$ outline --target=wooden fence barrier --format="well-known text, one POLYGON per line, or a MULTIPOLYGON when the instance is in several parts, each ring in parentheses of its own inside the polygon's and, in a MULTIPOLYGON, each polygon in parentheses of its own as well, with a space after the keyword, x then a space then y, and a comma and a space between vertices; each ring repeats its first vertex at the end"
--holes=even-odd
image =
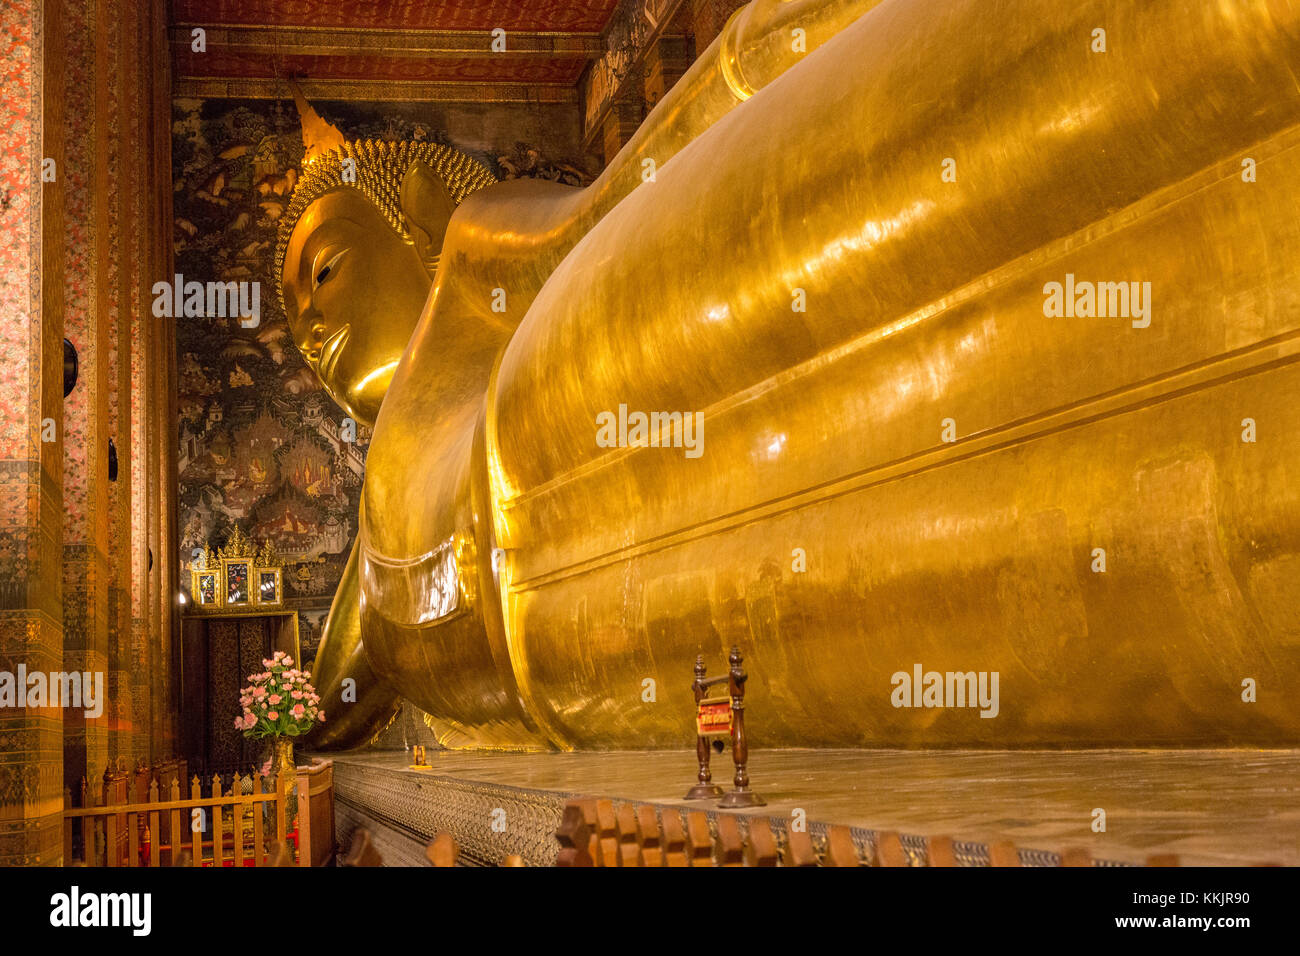
POLYGON ((267 778, 232 775, 228 790, 214 774, 205 797, 199 776, 191 777, 184 797, 179 779, 172 779, 162 800, 156 776, 115 770, 106 771, 102 797, 88 790, 83 779, 77 803, 68 789, 64 790, 63 843, 65 865, 102 865, 110 867, 206 866, 325 865, 333 853, 333 793, 332 762, 327 761, 283 775, 274 783, 267 778), (296 789, 297 809, 296 819, 285 819, 290 787, 296 789), (267 841, 281 844, 280 861, 270 864, 267 841), (297 864, 284 864, 286 853, 297 864), (137 796, 147 781, 143 800, 137 796))
MULTIPOLYGON (((615 804, 610 800, 583 798, 567 803, 557 835, 561 848, 556 865, 562 867, 605 866, 808 867, 907 867, 914 863, 896 831, 879 831, 872 846, 860 851, 848 826, 827 827, 824 851, 819 854, 807 830, 787 830, 779 842, 769 818, 718 813, 712 825, 705 812, 649 805, 615 804)), ((936 836, 926 840, 923 866, 944 867, 961 866, 952 837, 936 836)), ((1023 866, 1017 845, 1005 840, 988 844, 988 866, 1023 866)), ((1059 856, 1060 866, 1090 866, 1095 864, 1086 848, 1066 848, 1059 856)), ((1173 854, 1148 856, 1147 866, 1179 866, 1179 858, 1173 854)))
MULTIPOLYGON (((560 846, 556 867, 672 867, 676 866, 731 867, 851 867, 866 866, 899 867, 912 865, 899 833, 881 830, 867 854, 860 852, 848 827, 828 826, 824 854, 818 855, 808 831, 787 831, 782 849, 767 818, 749 817, 744 831, 737 815, 721 814, 715 818, 716 838, 711 831, 708 815, 701 811, 680 812, 666 806, 661 813, 654 805, 613 804, 611 800, 584 798, 567 802, 555 835, 560 846)), ((349 852, 339 859, 342 866, 383 866, 382 860, 365 828, 355 830, 349 852)), ((434 867, 456 866, 460 852, 451 834, 440 831, 428 845, 425 854, 434 867)), ((960 866, 952 837, 936 836, 926 842, 926 865, 940 867, 960 866)), ((1019 849, 1010 840, 989 844, 989 866, 1022 866, 1019 849)), ((1060 854, 1060 866, 1094 866, 1088 850, 1070 847, 1060 854)), ((1179 858, 1173 854, 1148 856, 1147 866, 1179 866, 1179 858)), ((525 866, 522 856, 510 854, 501 859, 500 866, 525 866)))

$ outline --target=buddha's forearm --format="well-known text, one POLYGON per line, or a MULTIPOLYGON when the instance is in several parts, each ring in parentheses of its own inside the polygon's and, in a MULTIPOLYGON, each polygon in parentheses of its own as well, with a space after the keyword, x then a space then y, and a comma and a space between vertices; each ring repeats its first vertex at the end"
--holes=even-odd
POLYGON ((360 582, 358 570, 358 546, 355 542, 326 621, 323 636, 312 670, 314 685, 321 699, 321 709, 326 713, 326 722, 318 725, 307 740, 309 746, 324 749, 336 749, 360 746, 368 741, 392 719, 400 702, 395 691, 375 675, 365 655, 360 626, 360 582))

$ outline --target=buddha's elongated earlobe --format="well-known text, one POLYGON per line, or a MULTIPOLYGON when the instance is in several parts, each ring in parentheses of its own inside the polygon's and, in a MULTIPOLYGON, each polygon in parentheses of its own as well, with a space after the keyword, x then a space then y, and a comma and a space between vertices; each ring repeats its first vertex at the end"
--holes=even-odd
POLYGON ((401 209, 418 254, 431 276, 435 270, 443 244, 444 235, 456 204, 442 178, 427 163, 416 159, 410 165, 403 178, 400 197, 401 209))

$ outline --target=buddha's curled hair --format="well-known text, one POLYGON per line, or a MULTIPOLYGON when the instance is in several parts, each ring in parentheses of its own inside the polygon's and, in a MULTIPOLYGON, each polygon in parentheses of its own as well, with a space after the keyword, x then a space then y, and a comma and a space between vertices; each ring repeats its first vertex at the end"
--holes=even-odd
POLYGON ((282 273, 289 239, 297 222, 309 206, 328 191, 340 186, 355 188, 372 201, 396 232, 407 242, 414 241, 401 209, 400 195, 403 178, 412 163, 418 159, 431 167, 442 179, 453 201, 458 204, 471 193, 497 181, 492 173, 480 163, 453 148, 432 142, 368 140, 345 141, 340 147, 327 150, 305 165, 288 207, 280 220, 274 266, 274 275, 283 307, 282 273), (344 159, 352 159, 355 165, 355 182, 343 182, 344 159))

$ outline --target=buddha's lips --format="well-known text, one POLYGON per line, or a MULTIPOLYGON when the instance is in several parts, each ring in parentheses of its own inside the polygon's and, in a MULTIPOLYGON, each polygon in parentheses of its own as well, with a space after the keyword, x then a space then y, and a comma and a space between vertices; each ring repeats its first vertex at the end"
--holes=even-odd
POLYGON ((350 337, 350 325, 345 325, 335 333, 323 344, 318 365, 318 372, 322 381, 331 382, 340 357, 350 337))

